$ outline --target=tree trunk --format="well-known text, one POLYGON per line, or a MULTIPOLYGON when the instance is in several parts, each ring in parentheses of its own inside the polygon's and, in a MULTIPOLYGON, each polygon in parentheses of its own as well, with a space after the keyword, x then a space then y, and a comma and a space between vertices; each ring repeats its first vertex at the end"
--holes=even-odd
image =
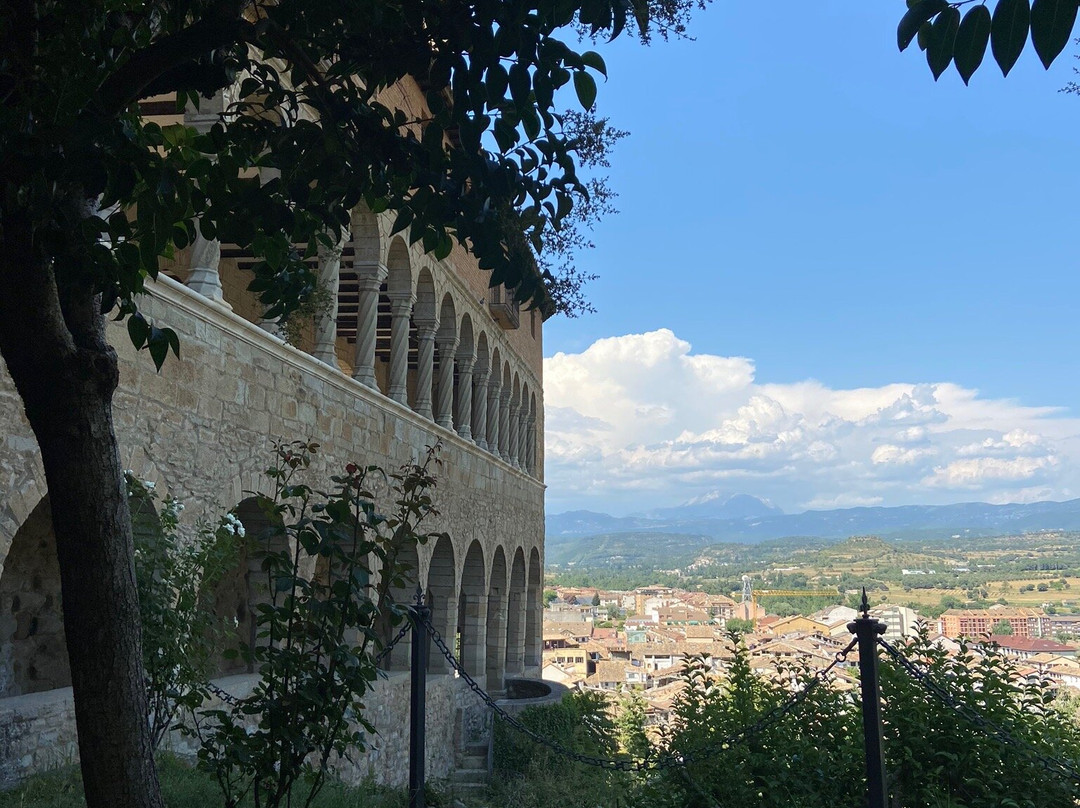
POLYGON ((61 576, 64 623, 74 696, 83 782, 88 808, 163 808, 150 741, 130 515, 112 418, 112 398, 118 379, 117 356, 104 339, 104 319, 98 310, 98 300, 89 285, 59 285, 50 265, 36 261, 32 227, 19 227, 18 214, 4 217, 0 261, 0 350, 17 388, 41 450, 48 487, 61 576))

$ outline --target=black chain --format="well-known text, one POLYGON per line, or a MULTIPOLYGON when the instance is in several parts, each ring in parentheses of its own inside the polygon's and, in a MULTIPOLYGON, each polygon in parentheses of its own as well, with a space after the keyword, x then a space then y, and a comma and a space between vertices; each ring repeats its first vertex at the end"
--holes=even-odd
POLYGON ((241 704, 241 699, 229 693, 223 689, 208 681, 205 683, 207 690, 218 698, 224 703, 235 706, 241 704))
POLYGON ((503 709, 467 672, 447 646, 441 635, 428 620, 424 620, 423 625, 438 649, 471 690, 505 723, 536 742, 549 748, 571 760, 603 769, 642 772, 684 767, 704 757, 711 756, 740 742, 745 742, 781 719, 807 698, 814 688, 823 682, 834 667, 844 660, 857 643, 855 639, 842 651, 837 653, 829 665, 816 673, 803 689, 795 693, 783 703, 774 707, 753 724, 723 738, 687 752, 661 754, 656 757, 643 760, 619 760, 577 753, 559 742, 541 735, 528 727, 503 709))
MULTIPOLYGON (((407 635, 411 628, 411 622, 406 620, 397 634, 380 652, 374 659, 374 665, 377 666, 382 663, 395 646, 407 635)), ((213 695, 220 699, 224 703, 234 706, 241 704, 242 700, 209 681, 205 683, 207 690, 213 695)))
POLYGON ((1025 752, 1032 757, 1048 771, 1059 773, 1080 783, 1080 771, 1074 765, 1060 759, 1044 754, 1025 740, 1017 738, 1004 728, 954 696, 946 689, 933 680, 928 672, 909 659, 898 649, 884 639, 879 637, 877 641, 900 667, 929 693, 946 706, 952 709, 976 727, 995 737, 1004 744, 1025 752))
POLYGON ((412 627, 411 621, 406 619, 398 633, 376 656, 373 663, 377 666, 382 663, 399 641, 402 640, 412 627))

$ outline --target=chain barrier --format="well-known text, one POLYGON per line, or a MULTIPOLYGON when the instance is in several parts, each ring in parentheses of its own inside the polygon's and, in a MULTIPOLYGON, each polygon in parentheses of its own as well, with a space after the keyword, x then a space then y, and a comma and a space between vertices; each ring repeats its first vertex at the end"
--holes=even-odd
POLYGON ((429 621, 425 620, 423 626, 442 655, 468 686, 504 723, 536 742, 573 761, 604 769, 639 772, 681 768, 756 736, 788 714, 807 698, 812 691, 825 680, 834 667, 844 661, 857 643, 855 639, 835 655, 833 661, 825 668, 817 672, 804 688, 796 692, 783 703, 775 706, 754 723, 718 740, 686 752, 663 754, 643 760, 620 760, 578 753, 555 740, 541 735, 528 727, 500 706, 468 673, 447 646, 442 636, 429 621))
MULTIPOLYGON (((373 662, 376 667, 381 664, 397 644, 408 634, 412 627, 411 622, 406 619, 402 627, 391 641, 383 647, 381 651, 375 657, 373 662)), ((236 706, 242 703, 241 699, 229 693, 212 682, 205 682, 206 690, 224 703, 232 706, 236 706)))
POLYGON ((412 624, 409 619, 405 619, 401 628, 393 639, 387 644, 383 648, 375 657, 374 664, 377 666, 382 663, 393 649, 408 633, 412 629, 412 624))
POLYGON ((877 641, 886 652, 888 656, 929 693, 939 701, 966 719, 969 723, 995 737, 1004 744, 1024 752, 1031 756, 1048 771, 1059 773, 1080 783, 1080 771, 1073 765, 1065 761, 1042 753, 1028 742, 1013 735, 1006 729, 980 713, 975 709, 954 697, 950 692, 932 679, 928 672, 909 659, 897 648, 880 636, 877 641))
POLYGON ((238 697, 234 696, 223 689, 208 681, 205 684, 208 691, 224 703, 232 706, 236 706, 240 704, 242 700, 238 697))

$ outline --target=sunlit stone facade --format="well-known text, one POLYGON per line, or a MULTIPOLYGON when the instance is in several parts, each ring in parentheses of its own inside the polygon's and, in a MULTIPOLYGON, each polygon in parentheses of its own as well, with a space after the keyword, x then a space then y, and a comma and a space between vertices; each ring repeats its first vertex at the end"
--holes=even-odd
MULTIPOLYGON (((456 639, 466 668, 495 692, 506 676, 539 675, 543 541, 543 478, 542 319, 538 312, 517 310, 504 289, 488 289, 488 276, 462 247, 440 262, 409 245, 408 232, 390 236, 391 218, 357 209, 342 244, 317 256, 322 305, 295 324, 287 345, 247 288, 249 255, 201 237, 168 266, 141 303, 148 318, 176 329, 182 352, 156 373, 149 356, 133 351, 122 326, 109 326, 121 359, 121 382, 114 405, 123 465, 185 503, 185 523, 220 513, 260 488, 274 440, 309 439, 321 444, 311 476, 317 482, 354 461, 392 469, 422 456, 427 446, 442 442, 435 500, 441 514, 430 527, 450 536, 414 550, 415 581, 427 592, 435 623, 444 636, 456 639)), ((54 543, 40 456, 10 378, 0 363, 0 691, 0 784, 76 756, 54 543)), ((428 740, 432 775, 447 774, 459 745, 469 698, 439 658, 431 658, 431 709, 436 730, 428 740)), ((378 715, 394 715, 409 654, 403 648, 390 656, 384 705, 377 692, 370 702, 378 715)), ((405 765, 388 751, 358 766, 353 774, 398 783, 405 765)), ((229 577, 233 589, 224 600, 239 618, 250 611, 246 568, 229 577)))

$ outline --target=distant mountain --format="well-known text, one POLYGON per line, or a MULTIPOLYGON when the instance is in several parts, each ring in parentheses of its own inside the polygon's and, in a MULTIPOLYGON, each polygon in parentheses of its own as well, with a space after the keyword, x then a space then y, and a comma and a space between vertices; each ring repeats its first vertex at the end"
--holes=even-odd
POLYGON ((699 497, 695 498, 675 507, 657 509, 649 514, 651 518, 663 520, 679 520, 708 518, 733 520, 758 518, 782 514, 781 510, 765 500, 746 494, 732 494, 718 491, 714 491, 699 497))
POLYGON ((642 529, 647 530, 653 524, 652 520, 641 517, 614 517, 607 514, 583 510, 578 510, 547 516, 546 533, 547 537, 592 535, 642 529))
POLYGON ((833 538, 871 534, 889 538, 921 538, 958 534, 968 536, 987 536, 1048 530, 1080 530, 1080 499, 1059 502, 995 505, 984 503, 967 503, 937 506, 866 507, 784 514, 766 502, 741 494, 723 501, 691 502, 679 507, 659 510, 646 517, 613 517, 606 514, 584 511, 550 515, 547 520, 548 540, 619 533, 678 534, 693 536, 692 545, 699 546, 703 536, 718 542, 741 542, 750 543, 795 536, 833 538), (715 504, 715 510, 747 515, 719 517, 706 515, 715 504))
POLYGON ((547 565, 580 565, 586 567, 640 567, 654 569, 672 569, 685 566, 693 561, 703 549, 715 543, 712 537, 678 533, 670 534, 659 532, 614 532, 582 537, 548 537, 545 550, 547 565))

